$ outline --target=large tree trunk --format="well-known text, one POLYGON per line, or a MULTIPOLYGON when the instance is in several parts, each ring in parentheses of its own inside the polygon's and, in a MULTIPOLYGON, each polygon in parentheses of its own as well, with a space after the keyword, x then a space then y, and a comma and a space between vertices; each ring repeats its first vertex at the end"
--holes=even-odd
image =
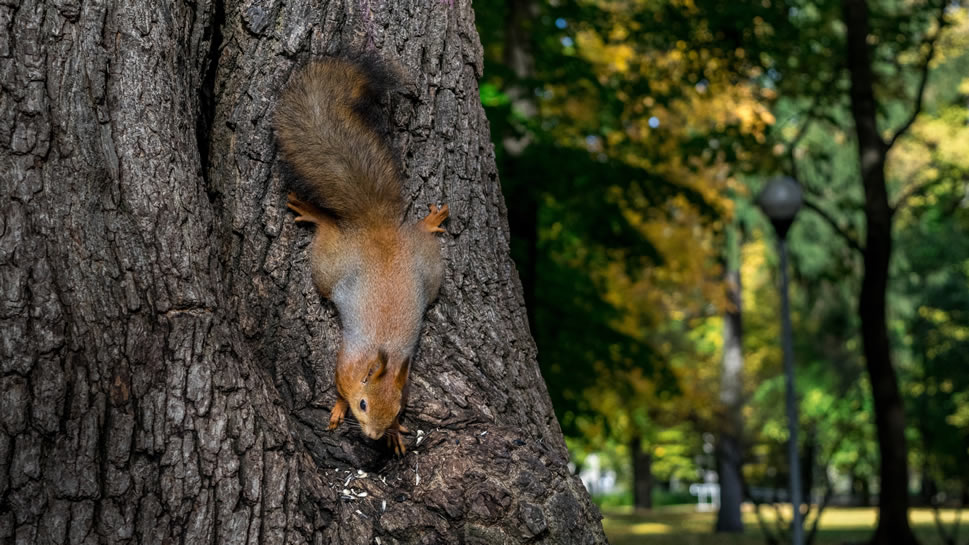
POLYGON ((273 0, 258 2, 88 2, 28 0, 0 6, 0 210, 0 541, 23 543, 519 543, 604 543, 599 516, 578 479, 568 474, 566 449, 535 360, 518 282, 508 256, 508 229, 487 127, 476 89, 483 65, 470 3, 273 0), (334 308, 314 291, 305 254, 311 232, 296 226, 285 209, 271 124, 275 100, 292 71, 314 55, 367 47, 401 68, 405 85, 390 101, 391 131, 405 163, 412 220, 431 203, 448 202, 452 213, 442 240, 447 270, 440 300, 427 311, 405 421, 412 431, 409 454, 400 459, 345 425, 338 432, 325 432, 339 330, 334 308))
POLYGON ((878 131, 876 121, 876 104, 873 91, 874 78, 872 73, 867 41, 869 33, 868 10, 866 0, 842 0, 847 33, 847 63, 851 78, 851 108, 856 127, 861 175, 865 193, 866 238, 863 276, 859 305, 864 353, 872 391, 880 456, 879 523, 871 543, 905 545, 917 543, 908 521, 908 466, 903 403, 892 361, 886 321, 886 294, 892 245, 892 211, 889 204, 885 176, 886 145, 878 131))
MULTIPOLYGON (((720 505, 715 526, 715 532, 743 532, 741 509, 743 494, 742 467, 743 463, 742 444, 743 422, 742 412, 744 400, 743 392, 742 313, 741 281, 738 264, 727 269, 727 281, 728 299, 733 307, 724 313, 724 342, 720 400, 723 412, 720 431, 717 440, 716 454, 720 489, 720 505)), ((730 256, 728 262, 735 258, 739 260, 739 248, 736 256, 730 256)), ((729 251, 734 252, 734 245, 728 244, 729 251)))

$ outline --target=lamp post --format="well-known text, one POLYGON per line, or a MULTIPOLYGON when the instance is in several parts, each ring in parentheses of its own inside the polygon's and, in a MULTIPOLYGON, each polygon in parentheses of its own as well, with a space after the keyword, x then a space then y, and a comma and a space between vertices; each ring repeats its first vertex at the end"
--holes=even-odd
POLYGON ((792 527, 793 545, 803 545, 803 527, 800 509, 802 500, 801 479, 797 438, 797 425, 798 421, 795 388, 792 332, 788 294, 787 257, 786 234, 802 204, 802 191, 800 185, 790 177, 779 177, 770 180, 758 197, 758 204, 773 225, 776 233, 781 272, 782 332, 783 361, 786 378, 786 410, 788 418, 789 434, 790 494, 793 514, 792 527))

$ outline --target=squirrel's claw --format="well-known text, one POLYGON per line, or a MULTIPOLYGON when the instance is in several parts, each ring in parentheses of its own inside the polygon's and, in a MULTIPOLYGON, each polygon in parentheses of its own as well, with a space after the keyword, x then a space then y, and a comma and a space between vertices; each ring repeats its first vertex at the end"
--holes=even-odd
POLYGON ((349 404, 341 398, 337 400, 332 409, 328 427, 327 430, 333 430, 343 421, 349 404))
POLYGON ((449 210, 448 205, 444 204, 441 208, 434 204, 429 205, 430 213, 421 221, 420 226, 422 230, 432 233, 438 232, 442 233, 446 231, 439 226, 449 215, 449 210))
POLYGON ((396 455, 399 456, 403 456, 406 452, 406 448, 403 440, 399 433, 387 433, 387 442, 389 447, 393 448, 396 455))
POLYGON ((399 456, 403 456, 406 452, 406 448, 401 434, 410 432, 407 428, 399 423, 399 420, 395 419, 395 420, 387 431, 386 434, 388 446, 394 449, 395 453, 399 456))

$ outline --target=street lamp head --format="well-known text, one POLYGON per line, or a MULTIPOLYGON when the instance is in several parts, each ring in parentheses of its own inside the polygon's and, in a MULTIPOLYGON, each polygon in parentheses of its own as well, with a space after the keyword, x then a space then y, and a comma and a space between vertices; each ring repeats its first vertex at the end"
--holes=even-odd
POLYGON ((770 220, 778 234, 782 239, 786 237, 787 232, 802 204, 802 190, 800 184, 790 177, 777 177, 770 180, 761 192, 757 200, 758 205, 770 220))

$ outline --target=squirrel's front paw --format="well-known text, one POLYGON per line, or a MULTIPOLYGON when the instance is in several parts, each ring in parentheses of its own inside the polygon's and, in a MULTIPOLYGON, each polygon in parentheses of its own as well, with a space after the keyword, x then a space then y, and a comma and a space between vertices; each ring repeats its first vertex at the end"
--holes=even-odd
POLYGON ((406 448, 403 441, 402 434, 409 432, 408 428, 398 422, 400 420, 395 419, 390 428, 386 431, 386 435, 388 447, 392 448, 398 456, 403 456, 406 452, 406 448))
POLYGON ((437 205, 429 205, 430 213, 421 221, 420 226, 422 230, 433 233, 436 232, 446 232, 439 226, 449 215, 449 209, 446 204, 439 208, 437 205))
POLYGON ((328 427, 327 430, 333 430, 342 422, 348 408, 348 403, 342 399, 338 399, 332 409, 328 427))
POLYGON ((406 448, 400 432, 389 432, 386 434, 388 446, 392 448, 397 456, 403 456, 406 452, 406 448))

